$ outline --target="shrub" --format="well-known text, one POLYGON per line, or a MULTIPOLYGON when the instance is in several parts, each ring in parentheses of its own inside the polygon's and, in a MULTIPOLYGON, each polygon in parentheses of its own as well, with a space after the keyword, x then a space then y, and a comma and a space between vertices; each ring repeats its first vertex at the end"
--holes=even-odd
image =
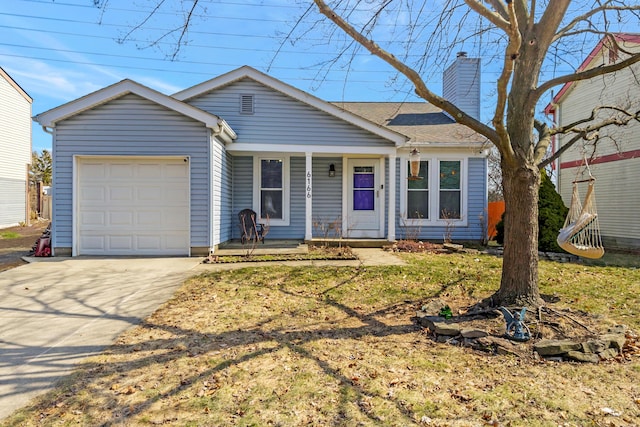
MULTIPOLYGON (((554 185, 544 170, 542 173, 540 189, 539 188, 538 215, 539 232, 538 241, 538 247, 540 251, 557 252, 564 252, 557 244, 556 240, 559 231, 564 224, 568 209, 564 204, 560 195, 556 190, 554 185)), ((496 226, 497 233, 496 240, 499 244, 503 244, 504 240, 504 213, 501 220, 496 226)))

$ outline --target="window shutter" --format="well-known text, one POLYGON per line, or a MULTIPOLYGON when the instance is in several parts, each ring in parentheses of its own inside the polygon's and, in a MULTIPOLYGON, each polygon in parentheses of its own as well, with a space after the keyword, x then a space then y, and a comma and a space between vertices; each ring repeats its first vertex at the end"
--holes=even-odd
POLYGON ((240 98, 240 113, 245 114, 254 114, 254 95, 241 95, 240 98))

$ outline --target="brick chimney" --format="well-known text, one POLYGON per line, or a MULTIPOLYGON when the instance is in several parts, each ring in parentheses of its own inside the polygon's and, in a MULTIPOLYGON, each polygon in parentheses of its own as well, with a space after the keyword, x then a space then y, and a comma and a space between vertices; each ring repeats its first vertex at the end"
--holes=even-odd
POLYGON ((467 58, 467 52, 458 52, 455 61, 444 71, 443 80, 443 97, 453 103, 466 113, 480 121, 480 99, 481 87, 480 73, 481 67, 479 58, 467 58))

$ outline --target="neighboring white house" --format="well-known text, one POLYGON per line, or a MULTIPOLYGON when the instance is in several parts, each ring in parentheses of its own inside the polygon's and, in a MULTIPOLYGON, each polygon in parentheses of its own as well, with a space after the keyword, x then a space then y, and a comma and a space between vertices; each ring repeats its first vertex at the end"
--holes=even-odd
POLYGON ((31 160, 31 112, 32 98, 0 67, 0 228, 14 226, 22 222, 26 223, 29 217, 28 206, 28 166, 31 160))
MULTIPOLYGON (((600 139, 595 147, 579 143, 561 155, 558 164, 558 189, 568 207, 571 198, 573 181, 589 177, 583 162, 586 157, 595 180, 595 192, 601 232, 605 248, 640 249, 640 193, 637 186, 640 181, 640 125, 637 121, 627 126, 620 127, 612 126, 600 132, 600 139)), ((589 116, 596 106, 615 105, 634 111, 640 110, 640 62, 630 67, 612 74, 583 81, 568 83, 558 93, 544 111, 552 115, 557 126, 564 126, 589 116)), ((579 69, 584 70, 609 64, 625 59, 624 50, 635 52, 640 51, 640 34, 619 34, 615 37, 622 49, 612 48, 604 38, 587 57, 579 69)), ((568 140, 569 135, 558 138, 558 150, 568 140)), ((611 115, 610 110, 597 114, 600 119, 611 115)), ((579 189, 584 197, 586 184, 581 183, 579 189)))
MULTIPOLYGON (((448 232, 454 241, 483 240, 486 234, 487 166, 485 139, 460 125, 429 103, 329 103, 249 67, 242 67, 168 97, 128 79, 36 116, 34 120, 53 131, 53 169, 54 193, 52 241, 54 255, 206 255, 223 243, 241 238, 238 213, 250 207, 269 225, 268 239, 311 240, 326 237, 323 231, 333 225, 331 237, 386 242, 403 236, 409 225, 415 237, 441 241, 448 232), (419 166, 419 176, 409 176, 409 163, 419 166), (420 160, 409 154, 419 148, 420 160)), ((468 89, 448 98, 470 97, 479 102, 479 60, 458 56, 459 70, 448 77, 468 89)))

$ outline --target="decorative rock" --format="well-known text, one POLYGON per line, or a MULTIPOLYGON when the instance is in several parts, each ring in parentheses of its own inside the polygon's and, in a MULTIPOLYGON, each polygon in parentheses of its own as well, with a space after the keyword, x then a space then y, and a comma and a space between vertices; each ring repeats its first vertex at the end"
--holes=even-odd
POLYGON ((607 333, 610 334, 620 334, 624 335, 625 334, 627 330, 627 326, 625 325, 616 325, 607 329, 607 333))
POLYGON ((422 306, 421 310, 425 315, 430 316, 438 316, 441 309, 447 304, 439 299, 435 299, 428 302, 422 306))
POLYGON ((441 335, 437 335, 436 338, 436 342, 441 343, 447 343, 452 338, 449 336, 441 335))
POLYGON ((534 344, 534 350, 542 356, 549 356, 562 355, 567 353, 570 351, 577 351, 582 349, 582 345, 581 343, 568 340, 544 340, 534 344))
POLYGON ((453 252, 457 252, 462 250, 465 247, 461 244, 447 243, 442 244, 443 248, 453 252))
POLYGON ((610 345, 608 341, 600 340, 591 340, 582 343, 582 351, 585 353, 600 353, 609 347, 610 345))
POLYGON ((626 342, 626 337, 622 334, 607 334, 600 337, 602 340, 610 342, 608 346, 615 349, 621 352, 626 342))
POLYGON ((429 328, 432 332, 436 330, 435 324, 441 320, 442 319, 436 316, 417 316, 418 318, 417 320, 420 325, 424 327, 429 328))
POLYGON ((615 348, 609 348, 598 354, 599 357, 603 360, 608 360, 613 358, 617 356, 619 353, 615 348))
POLYGON ((437 322, 439 323, 434 323, 435 328, 434 331, 437 335, 454 336, 460 335, 461 331, 459 326, 455 324, 449 324, 441 322, 437 322))
POLYGON ((599 362, 600 358, 597 354, 591 353, 585 353, 578 351, 569 351, 566 355, 567 358, 580 362, 595 363, 599 362))
POLYGON ((469 339, 485 337, 489 335, 486 331, 478 329, 470 328, 465 328, 461 330, 461 334, 465 339, 469 339))

